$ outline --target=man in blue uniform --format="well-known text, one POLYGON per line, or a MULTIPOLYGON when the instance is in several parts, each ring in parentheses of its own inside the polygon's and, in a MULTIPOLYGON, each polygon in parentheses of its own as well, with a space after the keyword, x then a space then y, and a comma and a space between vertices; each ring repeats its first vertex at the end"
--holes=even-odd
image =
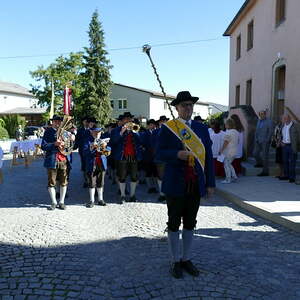
POLYGON ((157 193, 156 184, 156 176, 157 178, 156 166, 154 162, 155 150, 155 139, 156 121, 153 119, 151 119, 147 121, 147 128, 144 132, 140 133, 141 141, 144 148, 143 162, 145 173, 146 181, 148 189, 148 193, 157 193))
POLYGON ((44 167, 47 168, 48 176, 48 190, 50 195, 51 201, 51 205, 50 209, 53 210, 57 207, 56 194, 55 187, 56 185, 56 181, 58 181, 60 186, 60 197, 58 207, 63 210, 67 208, 64 203, 68 182, 68 170, 67 172, 69 162, 66 156, 59 151, 63 149, 64 142, 60 140, 57 136, 57 131, 63 119, 62 117, 55 115, 51 118, 52 126, 48 128, 45 132, 43 137, 41 146, 42 150, 46 151, 44 163, 44 167))
POLYGON ((188 91, 183 91, 178 93, 177 97, 172 101, 171 105, 175 106, 178 113, 179 119, 168 121, 163 125, 159 134, 157 151, 158 158, 165 163, 165 170, 162 189, 166 195, 168 211, 168 240, 170 252, 172 259, 172 266, 170 270, 173 277, 177 278, 181 278, 184 270, 193 276, 198 276, 199 272, 195 266, 191 261, 191 250, 193 238, 193 231, 196 225, 196 218, 200 203, 200 197, 202 197, 207 193, 212 194, 215 183, 210 137, 206 126, 197 122, 191 120, 194 105, 198 99, 197 97, 192 97, 188 91), (181 224, 181 219, 183 223, 182 237, 183 247, 183 255, 180 259, 179 250, 179 228, 181 224))
POLYGON ((81 165, 81 171, 83 172, 84 182, 83 187, 87 188, 87 181, 85 173, 85 161, 83 157, 83 153, 84 141, 86 137, 88 130, 88 117, 83 117, 81 121, 82 121, 82 127, 78 129, 75 139, 74 149, 75 151, 78 147, 78 152, 80 157, 81 165))
POLYGON ((130 128, 129 128, 127 124, 132 121, 133 115, 129 112, 125 112, 123 116, 123 125, 116 128, 112 131, 111 136, 110 144, 113 149, 114 158, 116 162, 117 174, 121 196, 120 201, 121 205, 126 199, 125 193, 126 185, 126 179, 128 172, 131 178, 130 187, 130 202, 136 202, 137 200, 135 194, 137 184, 138 180, 138 163, 141 159, 142 154, 141 149, 141 143, 139 135, 130 128))
POLYGON ((102 130, 100 126, 96 126, 90 129, 91 134, 89 136, 86 143, 84 145, 83 154, 85 161, 86 172, 89 191, 89 195, 90 199, 86 206, 86 207, 91 208, 95 205, 95 194, 97 189, 98 199, 96 203, 102 206, 106 206, 106 203, 103 198, 105 172, 107 168, 107 161, 106 157, 110 154, 110 149, 107 145, 107 143, 104 139, 100 139, 102 130))

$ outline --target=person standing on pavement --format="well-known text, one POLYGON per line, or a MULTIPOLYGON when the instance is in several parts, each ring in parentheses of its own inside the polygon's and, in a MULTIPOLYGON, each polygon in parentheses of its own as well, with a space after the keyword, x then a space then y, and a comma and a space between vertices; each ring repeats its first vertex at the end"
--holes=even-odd
POLYGON ((153 119, 151 119, 147 121, 147 128, 144 132, 140 133, 141 142, 144 149, 143 161, 142 161, 144 166, 145 172, 145 177, 148 189, 148 193, 157 193, 156 185, 157 173, 156 166, 154 162, 155 148, 155 137, 156 121, 153 119))
POLYGON ((84 146, 83 151, 83 155, 85 160, 87 183, 88 181, 89 195, 89 201, 86 205, 87 208, 91 208, 95 205, 95 195, 96 189, 98 196, 98 201, 96 201, 96 204, 103 206, 106 206, 106 203, 103 198, 104 186, 105 173, 107 168, 107 161, 106 157, 110 155, 110 149, 104 139, 100 139, 102 130, 100 126, 96 126, 90 129, 91 134, 88 139, 84 146))
POLYGON ((257 175, 260 176, 269 176, 269 152, 272 136, 274 131, 273 126, 273 122, 269 119, 266 116, 266 110, 265 112, 264 110, 259 112, 259 120, 257 123, 257 125, 255 133, 255 140, 254 153, 253 153, 256 160, 256 164, 255 167, 261 167, 263 168, 262 172, 257 175))
POLYGON ((81 170, 83 174, 84 181, 83 186, 85 189, 87 186, 87 180, 85 170, 85 161, 83 156, 83 152, 84 142, 86 138, 88 129, 88 117, 83 117, 81 120, 82 123, 82 127, 79 128, 76 134, 75 139, 74 150, 78 149, 78 151, 80 158, 81 166, 81 170))
POLYGON ((220 155, 224 155, 224 168, 226 177, 224 181, 220 183, 227 184, 228 184, 237 179, 237 176, 234 168, 232 164, 233 161, 238 151, 238 145, 239 133, 235 128, 235 123, 233 119, 230 118, 226 120, 225 125, 226 130, 223 137, 223 144, 220 150, 220 155))
POLYGON ((16 141, 22 141, 24 137, 24 132, 22 128, 22 125, 18 125, 18 126, 15 132, 16 141))
POLYGON ((157 174, 157 181, 159 196, 157 200, 159 201, 157 202, 162 202, 166 201, 166 199, 165 195, 162 191, 162 182, 164 174, 165 167, 165 163, 157 158, 157 151, 158 139, 159 133, 164 123, 165 124, 170 119, 165 116, 166 115, 162 115, 157 122, 158 124, 158 128, 156 129, 154 134, 155 138, 155 156, 154 161, 156 166, 157 174))
POLYGON ((120 204, 126 201, 125 189, 126 191, 126 182, 127 174, 129 173, 131 178, 130 187, 130 202, 136 202, 137 200, 135 194, 138 181, 138 163, 142 157, 142 150, 140 137, 138 133, 133 130, 134 129, 129 127, 133 124, 132 120, 134 116, 129 112, 125 112, 123 116, 123 126, 120 126, 113 130, 111 136, 110 144, 113 149, 117 168, 117 174, 121 196, 120 199, 120 204))
POLYGON ((274 132, 271 143, 271 147, 275 148, 276 153, 275 156, 275 163, 278 165, 279 173, 277 176, 274 176, 279 179, 282 177, 284 177, 283 160, 282 147, 282 137, 283 119, 283 115, 282 117, 281 115, 280 120, 276 126, 275 127, 274 132))
POLYGON ((183 91, 178 93, 177 97, 170 104, 176 107, 178 114, 178 119, 168 121, 162 127, 158 138, 157 155, 159 160, 165 162, 165 170, 162 189, 166 196, 167 201, 168 215, 167 229, 168 231, 168 242, 171 256, 172 264, 170 271, 171 275, 176 278, 183 278, 183 270, 194 276, 198 276, 199 272, 195 265, 191 262, 191 252, 193 240, 193 234, 196 223, 196 218, 200 203, 200 197, 202 197, 207 193, 212 194, 215 184, 213 160, 211 148, 211 142, 207 127, 201 123, 191 120, 194 105, 199 98, 197 97, 192 97, 188 91, 183 91), (182 220, 183 224, 182 239, 183 245, 183 254, 180 259, 179 242, 179 229, 182 220))
POLYGON ((48 176, 48 189, 51 200, 51 205, 50 210, 54 210, 57 206, 55 185, 58 180, 60 187, 60 197, 58 207, 59 208, 65 211, 66 207, 64 203, 65 197, 67 191, 68 179, 68 175, 67 171, 68 165, 68 158, 59 151, 63 149, 64 142, 60 140, 57 136, 57 131, 62 122, 63 118, 55 114, 51 120, 53 125, 46 130, 42 140, 41 147, 46 153, 44 163, 44 167, 47 168, 48 176))
POLYGON ((283 159, 284 172, 284 176, 279 178, 281 180, 289 180, 290 183, 294 183, 296 175, 296 168, 297 154, 300 150, 300 125, 294 121, 292 121, 289 114, 285 114, 283 117, 282 138, 282 142, 281 143, 282 147, 283 159))

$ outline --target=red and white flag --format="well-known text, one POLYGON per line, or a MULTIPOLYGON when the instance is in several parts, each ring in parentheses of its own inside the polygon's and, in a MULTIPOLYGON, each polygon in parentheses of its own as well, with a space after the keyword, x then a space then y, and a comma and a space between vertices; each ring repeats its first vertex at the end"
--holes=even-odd
POLYGON ((71 88, 66 87, 64 91, 64 102, 63 111, 65 115, 70 115, 72 102, 72 92, 71 88))

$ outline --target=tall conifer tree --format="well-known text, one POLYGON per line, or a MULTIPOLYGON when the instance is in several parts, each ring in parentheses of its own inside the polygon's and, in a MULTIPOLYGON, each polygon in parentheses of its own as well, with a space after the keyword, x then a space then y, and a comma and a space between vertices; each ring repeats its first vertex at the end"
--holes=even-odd
POLYGON ((96 117, 102 126, 110 120, 112 108, 111 107, 109 98, 112 84, 110 77, 110 70, 112 67, 108 58, 106 57, 108 53, 105 49, 104 38, 104 34, 97 10, 93 13, 89 28, 88 34, 89 36, 89 47, 85 47, 84 64, 85 71, 83 74, 83 80, 84 84, 80 104, 82 110, 82 114, 96 117))

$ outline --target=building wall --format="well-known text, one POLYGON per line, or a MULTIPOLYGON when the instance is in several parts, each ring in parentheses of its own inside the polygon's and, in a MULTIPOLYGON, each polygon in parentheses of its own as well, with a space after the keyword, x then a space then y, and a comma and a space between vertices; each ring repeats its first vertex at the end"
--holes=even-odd
MULTIPOLYGON (((170 111, 168 108, 164 99, 160 98, 151 97, 150 100, 150 118, 157 119, 161 116, 164 115, 169 118, 172 118, 170 111)), ((194 107, 194 110, 192 118, 199 115, 204 119, 205 119, 209 116, 208 109, 209 105, 197 103, 194 107)), ((172 106, 171 108, 175 117, 177 117, 177 113, 176 108, 172 106)))
POLYGON ((36 100, 32 97, 28 96, 24 96, 16 94, 8 93, 0 91, 0 112, 6 111, 17 107, 26 107, 30 108, 34 104, 36 100))
POLYGON ((246 98, 246 81, 252 78, 252 106, 256 112, 267 108, 271 113, 273 104, 272 87, 273 89, 273 67, 279 58, 286 63, 286 74, 285 103, 296 115, 300 116, 299 94, 298 87, 300 83, 300 61, 299 57, 300 49, 300 20, 299 16, 300 6, 300 0, 288 0, 286 8, 286 20, 276 28, 275 23, 276 0, 258 0, 243 19, 233 32, 230 39, 230 107, 235 106, 235 87, 240 84, 240 104, 245 104, 246 98), (254 45, 252 49, 247 52, 247 27, 251 20, 254 20, 254 45), (236 61, 236 38, 240 33, 242 38, 241 49, 241 58, 236 61))
POLYGON ((150 111, 150 107, 149 102, 150 94, 146 92, 140 91, 133 89, 116 85, 114 85, 111 92, 110 99, 114 101, 114 107, 112 115, 113 118, 117 118, 121 113, 122 115, 125 111, 129 111, 136 117, 149 118, 150 111), (127 108, 123 109, 118 108, 118 99, 127 99, 127 108))

